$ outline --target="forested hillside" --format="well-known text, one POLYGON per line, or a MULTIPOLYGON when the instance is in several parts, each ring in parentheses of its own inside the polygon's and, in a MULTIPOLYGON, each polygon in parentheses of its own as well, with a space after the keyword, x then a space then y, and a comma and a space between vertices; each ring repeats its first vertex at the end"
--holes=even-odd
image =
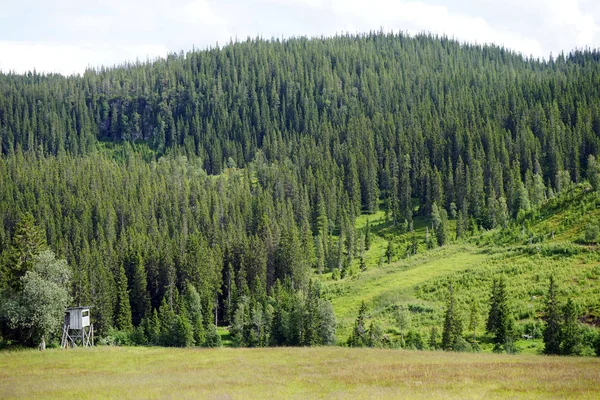
MULTIPOLYGON (((83 76, 0 74, 0 281, 5 293, 19 293, 19 282, 34 265, 30 258, 48 246, 58 257, 66 258, 73 273, 68 288, 75 304, 91 304, 100 334, 116 329, 138 333, 139 342, 170 344, 206 344, 216 325, 231 325, 236 344, 256 346, 271 344, 306 345, 334 343, 335 320, 319 279, 311 281, 312 274, 330 271, 335 279, 360 272, 354 268, 369 245, 364 229, 356 230, 356 218, 382 210, 400 234, 413 231, 413 217, 421 216, 431 227, 438 246, 477 230, 503 227, 572 185, 588 178, 596 188, 598 168, 594 158, 600 148, 600 55, 595 51, 576 52, 545 61, 527 59, 501 47, 467 45, 442 37, 375 33, 318 39, 248 40, 213 49, 171 55, 166 59, 87 71, 83 76), (170 343, 171 332, 184 332, 180 342, 170 343), (456 229, 450 236, 448 219, 456 229)), ((40 333, 16 334, 7 318, 2 322, 4 335, 27 343, 40 333)), ((415 243, 411 252, 426 251, 415 243)))

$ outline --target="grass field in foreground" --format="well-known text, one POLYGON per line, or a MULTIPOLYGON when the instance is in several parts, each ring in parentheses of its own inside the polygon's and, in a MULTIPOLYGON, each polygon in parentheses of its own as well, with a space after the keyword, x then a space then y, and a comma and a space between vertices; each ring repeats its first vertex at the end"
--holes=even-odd
POLYGON ((90 349, 6 352, 0 354, 0 398, 284 398, 480 398, 598 398, 600 378, 600 359, 519 355, 474 354, 371 349, 325 348, 210 349, 126 348, 104 348, 90 349))

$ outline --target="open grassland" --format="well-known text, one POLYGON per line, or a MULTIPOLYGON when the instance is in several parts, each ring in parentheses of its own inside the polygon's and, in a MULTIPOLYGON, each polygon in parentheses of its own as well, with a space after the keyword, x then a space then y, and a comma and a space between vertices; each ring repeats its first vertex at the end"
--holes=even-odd
POLYGON ((469 354, 370 349, 324 348, 210 349, 124 348, 104 348, 89 349, 9 352, 0 353, 0 398, 320 398, 459 398, 463 399, 522 398, 559 398, 596 399, 600 393, 600 359, 521 355, 469 354))
POLYGON ((472 246, 448 246, 428 253, 427 256, 418 256, 408 260, 398 261, 384 267, 371 269, 357 276, 344 280, 330 283, 329 288, 332 295, 332 301, 338 321, 338 333, 340 338, 344 338, 349 334, 361 301, 374 305, 392 303, 412 299, 413 288, 419 284, 473 267, 482 261, 486 257, 477 253, 477 249, 472 246))

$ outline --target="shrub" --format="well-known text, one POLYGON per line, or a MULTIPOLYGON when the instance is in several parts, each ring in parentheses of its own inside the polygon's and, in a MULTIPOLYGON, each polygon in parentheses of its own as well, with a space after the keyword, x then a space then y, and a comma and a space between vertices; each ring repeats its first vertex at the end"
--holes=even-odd
POLYGON ((589 223, 586 225, 585 232, 585 241, 589 243, 596 243, 599 233, 600 230, 597 224, 593 224, 589 223))
POLYGON ((210 324, 208 327, 206 332, 205 347, 221 347, 222 345, 221 339, 219 334, 218 334, 216 326, 214 324, 210 324))
POLYGON ((108 331, 107 335, 100 339, 98 342, 99 345, 116 346, 129 346, 133 343, 131 343, 130 332, 122 331, 112 328, 108 331))

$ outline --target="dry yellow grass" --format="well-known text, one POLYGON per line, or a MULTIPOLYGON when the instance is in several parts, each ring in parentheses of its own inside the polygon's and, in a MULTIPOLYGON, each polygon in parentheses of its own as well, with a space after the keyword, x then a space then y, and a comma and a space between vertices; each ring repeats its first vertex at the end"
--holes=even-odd
POLYGON ((564 358, 523 355, 465 354, 392 350, 334 348, 210 349, 120 348, 99 348, 91 349, 10 352, 0 353, 0 398, 213 398, 220 399, 253 398, 424 398, 430 399, 555 398, 596 399, 600 397, 600 358, 564 358))

